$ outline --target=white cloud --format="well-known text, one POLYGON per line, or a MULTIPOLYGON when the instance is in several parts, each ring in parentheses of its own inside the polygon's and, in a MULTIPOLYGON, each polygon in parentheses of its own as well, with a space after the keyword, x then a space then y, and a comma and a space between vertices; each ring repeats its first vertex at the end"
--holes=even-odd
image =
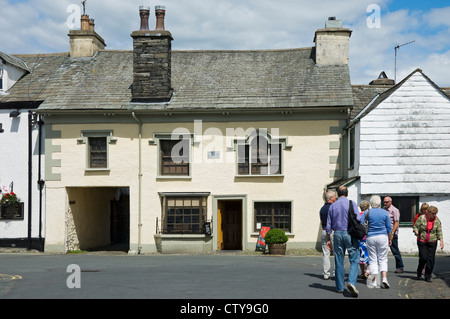
MULTIPOLYGON (((353 84, 367 84, 382 71, 386 71, 392 78, 394 71, 394 45, 416 40, 416 44, 400 49, 399 74, 403 75, 406 70, 421 68, 439 84, 450 86, 450 80, 437 73, 439 69, 433 61, 438 55, 441 62, 441 73, 450 73, 449 67, 442 64, 450 49, 448 41, 450 8, 434 9, 425 12, 406 10, 388 11, 388 7, 392 0, 379 0, 375 2, 382 8, 381 29, 370 29, 367 25, 367 8, 374 0, 322 0, 318 1, 302 0, 178 0, 161 0, 156 2, 145 0, 87 0, 87 13, 95 20, 97 32, 105 39, 108 49, 132 50, 131 32, 139 28, 139 5, 150 5, 161 4, 167 7, 166 27, 174 35, 173 49, 227 49, 231 50, 292 48, 313 46, 314 32, 323 27, 327 18, 331 15, 343 20, 345 26, 353 30, 350 46, 350 65, 353 84), (432 73, 427 73, 426 66, 433 69, 432 73)), ((0 18, 0 30, 8 30, 1 35, 0 50, 9 53, 68 52, 69 46, 67 19, 69 15, 66 8, 71 4, 81 4, 81 0, 33 0, 15 1, 0 0, 2 11, 0 18)), ((150 24, 151 29, 155 24, 155 18, 152 13, 150 24)))

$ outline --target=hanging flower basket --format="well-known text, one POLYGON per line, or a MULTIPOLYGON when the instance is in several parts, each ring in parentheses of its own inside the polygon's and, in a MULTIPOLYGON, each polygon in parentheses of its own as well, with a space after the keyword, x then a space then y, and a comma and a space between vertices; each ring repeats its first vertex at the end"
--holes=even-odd
POLYGON ((1 219, 23 219, 23 204, 14 192, 10 192, 2 195, 0 202, 1 208, 1 219))
POLYGON ((2 206, 4 205, 15 206, 13 205, 18 205, 20 202, 20 200, 14 192, 8 192, 10 193, 5 193, 1 198, 0 203, 2 206))

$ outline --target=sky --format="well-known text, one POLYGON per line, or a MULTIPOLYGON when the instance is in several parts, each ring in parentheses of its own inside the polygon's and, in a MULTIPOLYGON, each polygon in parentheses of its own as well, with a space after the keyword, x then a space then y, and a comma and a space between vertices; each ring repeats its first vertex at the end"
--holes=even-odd
MULTIPOLYGON (((139 5, 148 5, 151 9, 150 27, 155 28, 154 6, 166 5, 166 29, 173 33, 173 50, 241 50, 282 49, 312 47, 315 31, 324 27, 329 16, 343 21, 344 27, 351 29, 349 64, 352 84, 367 84, 378 77, 383 70, 393 80, 396 74, 397 83, 418 67, 437 84, 442 87, 450 87, 450 1, 445 0, 278 0, 102 0, 87 0, 86 13, 95 20, 97 33, 106 41, 107 49, 122 50, 132 50, 131 32, 140 29, 139 5), (395 46, 400 46, 397 52, 397 72, 395 72, 395 46)), ((10 54, 69 52, 68 30, 77 27, 82 0, 0 0, 0 51, 10 54)))

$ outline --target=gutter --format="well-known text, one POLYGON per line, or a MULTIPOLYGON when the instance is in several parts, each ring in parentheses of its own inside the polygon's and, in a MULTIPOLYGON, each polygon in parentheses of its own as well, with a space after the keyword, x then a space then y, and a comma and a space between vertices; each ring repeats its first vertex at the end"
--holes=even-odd
POLYGON ((139 172, 138 176, 139 184, 138 216, 138 254, 142 253, 141 252, 141 243, 142 221, 142 169, 142 124, 140 120, 136 117, 135 112, 132 112, 132 116, 137 122, 139 126, 139 172))

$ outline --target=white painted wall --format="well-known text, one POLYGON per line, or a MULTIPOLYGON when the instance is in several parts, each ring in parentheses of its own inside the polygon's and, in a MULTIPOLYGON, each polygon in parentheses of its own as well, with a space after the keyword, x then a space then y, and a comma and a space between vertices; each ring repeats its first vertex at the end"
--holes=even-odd
MULTIPOLYGON (((0 220, 0 239, 7 239, 27 238, 28 234, 28 131, 28 110, 20 110, 21 114, 18 118, 9 118, 10 112, 15 110, 10 109, 8 110, 0 110, 0 121, 3 125, 4 132, 0 134, 0 188, 6 187, 9 192, 9 185, 14 181, 14 191, 24 204, 24 220, 14 220, 10 221, 0 220)), ((33 207, 32 232, 32 237, 37 238, 39 234, 38 230, 39 220, 39 196, 37 180, 38 156, 38 132, 36 128, 33 131, 33 162, 32 203, 33 207)), ((45 225, 43 225, 42 235, 44 236, 45 225)), ((43 209, 45 212, 45 205, 43 209)))
MULTIPOLYGON (((374 194, 398 196, 419 196, 420 205, 425 202, 435 206, 440 210, 438 216, 441 220, 443 225, 445 252, 450 252, 450 241, 448 235, 450 231, 450 100, 431 84, 423 74, 417 71, 399 88, 389 97, 381 103, 357 124, 356 147, 360 158, 355 160, 355 169, 349 172, 349 176, 361 176, 359 195, 353 200, 361 200, 374 194)), ((411 253, 417 252, 416 238, 413 233, 411 227, 401 227, 399 231, 399 246, 401 251, 411 253)), ((359 183, 349 188, 352 194, 358 191, 359 183)))
POLYGON ((382 193, 411 194, 450 194, 450 100, 432 86, 422 74, 417 72, 396 91, 361 120, 360 151, 360 166, 359 171, 362 183, 361 194, 382 193))
POLYGON ((5 92, 9 90, 25 73, 25 71, 10 64, 4 64, 0 61, 0 66, 3 70, 3 88, 0 92, 5 92))

